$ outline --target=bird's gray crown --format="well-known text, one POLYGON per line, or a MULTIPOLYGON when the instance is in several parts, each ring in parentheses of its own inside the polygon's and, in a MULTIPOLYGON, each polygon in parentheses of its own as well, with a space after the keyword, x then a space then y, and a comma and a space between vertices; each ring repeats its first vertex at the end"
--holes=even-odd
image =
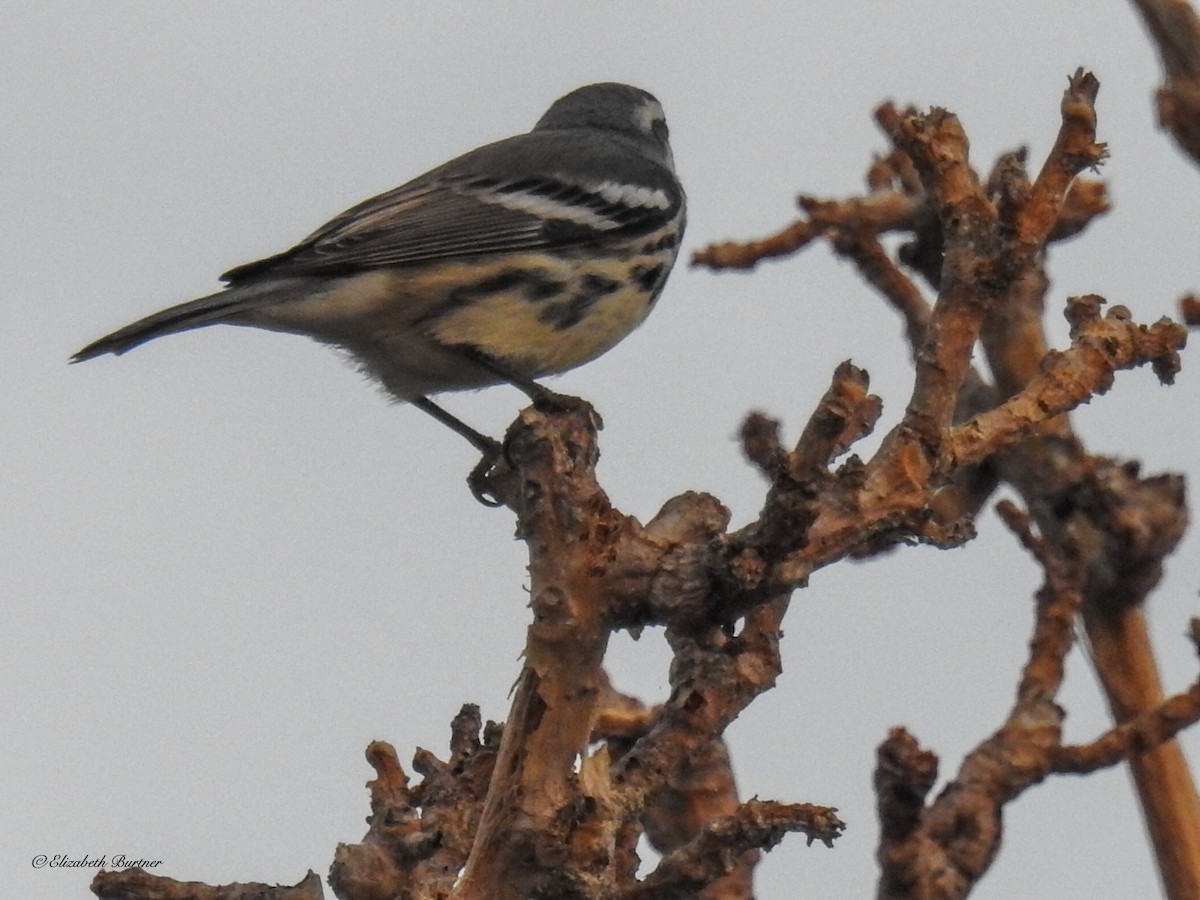
POLYGON ((599 83, 581 87, 556 100, 534 127, 533 131, 569 129, 594 129, 617 133, 633 139, 671 167, 671 156, 668 141, 668 132, 662 107, 658 100, 648 92, 632 86, 618 83, 599 83))

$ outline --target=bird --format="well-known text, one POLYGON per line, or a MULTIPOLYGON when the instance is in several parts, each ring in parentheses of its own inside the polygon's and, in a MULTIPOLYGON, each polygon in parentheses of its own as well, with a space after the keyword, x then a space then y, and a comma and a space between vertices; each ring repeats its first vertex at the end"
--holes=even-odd
POLYGON ((429 399, 433 395, 511 382, 536 400, 549 394, 535 380, 576 368, 609 350, 642 323, 659 298, 678 253, 686 221, 686 196, 676 174, 663 107, 650 92, 626 84, 600 83, 582 86, 557 99, 528 132, 476 148, 396 188, 354 205, 284 252, 235 267, 220 277, 226 286, 215 293, 156 312, 92 342, 71 356, 75 364, 106 354, 118 355, 155 338, 219 323, 304 335, 342 350, 395 400, 417 406, 488 453, 496 444, 429 399))

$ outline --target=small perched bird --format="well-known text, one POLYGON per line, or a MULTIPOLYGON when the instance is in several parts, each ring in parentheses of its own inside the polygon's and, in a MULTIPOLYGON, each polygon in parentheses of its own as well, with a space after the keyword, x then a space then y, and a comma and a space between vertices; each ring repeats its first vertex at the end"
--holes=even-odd
POLYGON ((530 132, 477 148, 397 188, 353 206, 286 252, 234 268, 222 276, 224 290, 145 317, 84 347, 71 358, 74 363, 108 353, 119 354, 159 336, 219 323, 301 334, 345 350, 398 401, 411 402, 486 450, 494 444, 429 400, 431 394, 511 382, 537 399, 540 389, 532 380, 579 366, 610 349, 643 321, 661 292, 677 254, 685 223, 685 196, 676 176, 662 106, 650 93, 621 83, 584 85, 555 101, 530 132))

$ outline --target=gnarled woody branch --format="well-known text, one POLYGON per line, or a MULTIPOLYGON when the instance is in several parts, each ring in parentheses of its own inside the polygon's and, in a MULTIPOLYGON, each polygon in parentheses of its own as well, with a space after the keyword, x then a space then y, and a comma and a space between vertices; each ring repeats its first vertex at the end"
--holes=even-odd
MULTIPOLYGON (((801 194, 798 203, 806 215, 775 234, 755 241, 715 243, 693 253, 691 264, 715 270, 751 270, 764 260, 791 256, 822 236, 836 242, 848 234, 881 235, 895 232, 917 234, 919 240, 938 244, 940 233, 930 200, 920 183, 911 173, 911 161, 904 153, 894 154, 874 164, 868 180, 872 191, 866 196, 834 201, 801 194)), ((1096 180, 1074 179, 1062 198, 1048 238, 1051 243, 1077 236, 1097 216, 1110 209, 1104 182, 1096 180)), ((886 104, 876 112, 889 138, 903 115, 890 104, 886 104)))
MULTIPOLYGON (((653 873, 641 883, 622 895, 623 900, 688 900, 694 898, 732 866, 732 860, 749 848, 772 848, 788 831, 802 831, 808 835, 809 843, 819 839, 831 847, 833 839, 839 836, 843 826, 831 810, 806 804, 785 805, 769 801, 750 800, 740 806, 734 814, 706 822, 698 835, 686 845, 666 856, 653 873)), ((748 892, 733 896, 749 896, 748 892)))
MULTIPOLYGON (((955 540, 963 536, 933 518, 931 498, 960 464, 943 450, 951 444, 954 412, 968 374, 971 348, 991 308, 1005 299, 1037 255, 1036 242, 1048 238, 1069 182, 1060 173, 1099 161, 1104 150, 1074 133, 1089 128, 1088 104, 1094 96, 1094 81, 1080 74, 1064 102, 1064 135, 1056 146, 1062 158, 1050 161, 1023 203, 1010 199, 1005 222, 984 196, 966 161, 966 141, 956 120, 943 112, 903 121, 897 139, 914 160, 941 219, 946 259, 940 278, 941 293, 927 324, 913 396, 905 416, 870 462, 826 469, 835 449, 873 424, 877 402, 866 393, 864 374, 843 366, 796 450, 786 454, 772 442, 770 426, 748 429, 747 453, 774 478, 770 495, 757 522, 722 539, 724 513, 702 494, 675 498, 647 529, 611 519, 606 507, 600 528, 584 529, 604 538, 603 564, 594 563, 589 574, 608 586, 588 593, 606 597, 619 625, 665 623, 676 653, 671 698, 663 707, 658 724, 615 763, 612 796, 625 798, 626 808, 635 811, 662 781, 700 752, 752 697, 771 683, 778 669, 778 631, 790 591, 814 569, 877 537, 955 540), (747 614, 742 632, 731 636, 719 625, 741 612, 747 614)), ((1021 399, 1033 413, 1022 421, 1019 411, 971 426, 971 432, 993 453, 1107 386, 1113 369, 1127 363, 1122 356, 1087 353, 1080 343, 1081 366, 1052 370, 1021 399), (1061 383, 1078 368, 1091 389, 1081 394, 1061 383)), ((1084 343, 1091 334, 1082 328, 1076 338, 1084 343)))
POLYGON ((500 740, 500 729, 493 722, 482 728, 478 706, 466 705, 452 722, 451 754, 443 763, 426 750, 418 750, 412 766, 424 779, 413 788, 390 744, 374 741, 367 749, 367 758, 377 775, 368 785, 372 794, 368 833, 360 844, 338 845, 330 874, 330 883, 339 896, 361 900, 389 900, 410 895, 418 887, 429 896, 446 896, 452 889, 474 842, 487 789, 491 780, 500 740))
POLYGON ((1010 504, 1000 504, 1001 514, 1043 565, 1047 579, 1039 595, 1035 633, 1014 706, 1005 724, 964 759, 956 776, 929 806, 923 800, 937 778, 937 759, 902 729, 894 730, 878 751, 876 778, 882 839, 878 854, 881 869, 878 896, 882 900, 948 900, 965 897, 992 862, 999 847, 1003 805, 1051 772, 1051 752, 1060 743, 1062 711, 1053 701, 1062 680, 1063 660, 1072 643, 1072 621, 1081 601, 1078 570, 1073 558, 1060 556, 1030 533, 1028 518, 1010 504))
MULTIPOLYGON (((1200 720, 1200 680, 1187 692, 1167 700, 1140 721, 1111 731, 1085 747, 1066 747, 1061 744, 1063 712, 1054 701, 1063 679, 1065 657, 1073 644, 1073 623, 1082 603, 1087 575, 1077 548, 1033 535, 1030 517, 1007 501, 997 506, 1003 518, 1044 568, 1045 582, 1039 592, 1034 634, 1014 705, 1004 725, 966 757, 954 779, 930 805, 923 801, 936 780, 938 760, 902 729, 895 729, 878 751, 876 777, 882 838, 878 858, 882 868, 878 896, 882 900, 948 900, 965 897, 992 861, 1000 845, 1003 805, 1050 774, 1088 771, 1126 761, 1129 754, 1156 747, 1183 728, 1200 720)), ((1200 639, 1200 623, 1193 623, 1194 639, 1200 639)))
POLYGON ((102 871, 95 876, 91 885, 92 892, 101 900, 324 900, 321 880, 312 870, 295 886, 268 885, 257 883, 243 883, 219 886, 211 886, 203 883, 179 881, 135 868, 121 871, 102 871))
MULTIPOLYGON (((1047 540, 1074 540, 1081 546, 1085 573, 1083 617, 1097 671, 1117 722, 1136 718, 1161 704, 1163 693, 1140 606, 1161 575, 1162 559, 1173 550, 1187 522, 1181 480, 1167 476, 1144 479, 1108 461, 1088 455, 1065 417, 1046 421, 1039 439, 1022 442, 1000 460, 1002 474, 1020 491, 1047 540)), ((1200 896, 1200 800, 1179 746, 1172 741, 1129 759, 1167 892, 1172 897, 1200 896)), ((1039 308, 1027 301, 1009 321, 999 321, 994 341, 983 343, 1003 396, 1020 392, 1040 376, 1046 344, 1039 308)), ((1064 147, 1087 145, 1095 119, 1085 111, 1093 98, 1075 78, 1063 99, 1064 129, 1079 133, 1075 141, 1061 143, 1064 147)), ((1156 368, 1160 377, 1169 377, 1178 361, 1169 351, 1156 368)), ((1170 339, 1182 346, 1183 334, 1178 332, 1170 339)))
POLYGON ((1108 390, 1116 370, 1151 364, 1163 382, 1170 384, 1179 367, 1179 350, 1186 344, 1186 330, 1167 319, 1146 327, 1131 321, 1127 309, 1115 308, 1102 318, 1099 313, 1102 298, 1092 295, 1070 299, 1066 315, 1072 322, 1072 344, 1066 351, 1051 351, 1043 360, 1040 373, 1031 380, 1027 390, 1013 396, 1000 405, 952 428, 944 450, 946 467, 975 464, 1029 434, 1032 428, 1050 420, 1108 390))
MULTIPOLYGON (((731 613, 730 594, 749 586, 751 595, 761 588, 762 569, 744 551, 754 545, 760 558, 812 533, 822 518, 834 515, 827 504, 836 490, 836 505, 863 509, 864 499, 900 496, 858 478, 878 463, 874 460, 862 469, 842 469, 840 476, 823 468, 845 443, 847 431, 862 431, 874 418, 863 410, 877 408, 866 391, 862 373, 844 365, 796 450, 786 453, 771 444, 769 427, 754 434, 751 453, 777 478, 773 493, 753 533, 732 534, 723 545, 741 548, 734 556, 714 555, 721 546, 718 530, 725 516, 711 499, 697 494, 676 498, 644 530, 631 521, 611 522, 604 507, 604 563, 594 563, 588 574, 607 585, 588 589, 608 597, 625 624, 666 622, 677 655, 672 674, 672 694, 651 731, 614 763, 612 776, 576 827, 591 835, 603 833, 594 820, 618 814, 632 815, 671 773, 699 752, 755 694, 769 685, 778 669, 778 628, 787 602, 781 595, 750 605, 743 631, 733 637, 717 625, 731 613), (698 586, 713 582, 714 573, 725 579, 719 607, 706 606, 698 586), (689 590, 661 592, 659 582, 693 587, 689 590), (809 520, 809 529, 785 527, 809 520), (727 559, 728 569, 720 571, 721 558, 727 559), (670 606, 672 596, 685 602, 670 606)), ((917 535, 930 526, 916 517, 910 523, 894 515, 859 521, 858 540, 875 533, 875 527, 897 529, 910 524, 917 535)), ((1085 368, 1097 389, 1106 384, 1117 362, 1104 357, 1100 364, 1085 368)), ((1033 385, 1030 391, 1045 390, 1048 397, 1072 396, 1058 389, 1051 371, 1050 386, 1033 385)), ((581 445, 584 439, 576 435, 564 445, 581 445)), ((559 835, 563 846, 570 846, 569 835, 559 835)), ((570 888, 583 891, 581 877, 570 888)), ((878 462, 880 473, 893 470, 878 462)), ((929 494, 913 490, 928 503, 929 494)), ((1031 431, 1041 420, 1026 422, 1031 431)), ((535 424, 527 413, 524 425, 535 424)))
MULTIPOLYGON (((1186 520, 1180 485, 1172 478, 1138 480, 1107 461, 1088 457, 1064 417, 1056 417, 1050 408, 1038 439, 1023 441, 998 459, 1000 471, 1025 497, 1039 525, 1050 540, 1063 540, 1073 533, 1084 549, 1084 616, 1098 670, 1118 720, 1135 717, 1157 706, 1162 696, 1139 605, 1160 575, 1162 558, 1174 548, 1186 520)), ((1200 895, 1200 804, 1178 746, 1169 743, 1130 759, 1166 887, 1173 898, 1200 895)), ((1042 375, 1046 344, 1041 324, 1041 297, 1047 280, 1040 271, 1041 253, 1027 252, 1006 255, 1019 265, 1008 270, 1007 298, 994 302, 981 336, 1002 397, 1011 397, 1013 406, 1022 403, 1042 375)), ((1039 180, 1059 191, 1067 174, 1103 157, 1103 147, 1094 143, 1094 81, 1078 73, 1064 94, 1061 136, 1039 180)), ((1012 234, 1046 233, 1047 216, 1022 212, 1023 196, 1038 202, 1038 190, 1023 190, 1018 172, 1009 189, 999 191, 1002 231, 1012 234), (1020 222, 1026 218, 1034 224, 1022 229, 1020 222)), ((1163 326, 1159 376, 1168 378, 1177 362, 1174 350, 1182 346, 1184 335, 1176 326, 1163 326)), ((1082 323, 1096 320, 1086 306, 1076 307, 1082 323)), ((1139 333, 1125 331, 1123 335, 1148 344, 1139 333)), ((1087 348, 1093 358, 1097 345, 1087 348)))
MULTIPOLYGON (((1084 396, 1104 390, 1103 369, 1153 360, 1161 378, 1168 379, 1178 365, 1177 353, 1186 336, 1170 322, 1148 328, 1130 326, 1120 308, 1100 321, 1095 297, 1073 302, 1068 313, 1073 319, 1073 347, 1046 365, 1046 344, 1041 324, 1042 298, 1047 281, 1041 271, 1041 244, 1057 235, 1077 233, 1079 226, 1061 226, 1073 175, 1103 158, 1105 149, 1094 141, 1096 80, 1081 72, 1072 78, 1063 100, 1063 129, 1035 184, 1024 177, 1022 154, 1010 155, 999 162, 985 189, 997 205, 993 222, 982 189, 975 190, 965 160, 965 144, 949 129, 940 159, 905 129, 913 117, 883 106, 879 119, 909 154, 939 212, 937 221, 974 233, 969 253, 956 261, 953 245, 943 249, 943 228, 931 234, 926 220, 906 208, 902 227, 922 228, 905 258, 943 290, 965 280, 986 309, 980 333, 1002 397, 1010 398, 999 410, 989 409, 986 389, 960 395, 960 412, 978 416, 950 432, 936 467, 954 469, 963 462, 991 459, 1008 440, 1001 423, 1015 413, 1013 450, 998 457, 1001 467, 1030 498, 1036 515, 1052 537, 1062 532, 1051 519, 1062 509, 1079 507, 1115 539, 1088 542, 1086 596, 1135 607, 1157 580, 1162 557, 1174 547, 1184 520, 1181 491, 1172 479, 1113 478, 1119 472, 1104 460, 1084 458, 1062 414, 1084 396), (1092 371, 1084 388, 1073 380, 1072 370, 1079 364, 1092 371), (1032 425, 1040 420, 1044 439, 1028 443, 1032 425), (979 445, 973 444, 980 426, 989 434, 979 445), (1111 572, 1105 584, 1094 577, 1105 568, 1111 572), (1074 507, 1063 507, 1068 492, 1074 496, 1074 507), (964 258, 974 270, 955 264, 964 258), (1039 485, 1037 475, 1051 476, 1039 485)), ((939 345, 924 334, 928 318, 916 288, 886 260, 854 203, 844 204, 846 228, 834 235, 835 246, 858 263, 865 274, 905 316, 911 341, 922 347, 939 345)), ((1173 833, 1188 847, 1196 819, 1190 803, 1171 805, 1161 799, 1174 790, 1184 802, 1194 795, 1184 766, 1160 782, 1174 786, 1145 801, 1158 849, 1177 859, 1162 866, 1183 875, 1166 876, 1175 897, 1195 895, 1196 861, 1171 850, 1173 833)), ((894 153, 872 169, 871 188, 890 183, 889 170, 910 194, 915 192, 908 165, 894 153)), ((753 264, 756 247, 730 248, 698 255, 697 262, 753 264)), ((1135 648, 1136 619, 1123 642, 1099 641, 1117 661, 1138 656, 1116 648, 1135 648)), ((1159 756, 1178 757, 1178 750, 1169 746, 1135 759, 1135 775, 1159 756)), ((1089 184, 1089 216, 1102 209, 1104 191, 1089 184)), ((1155 701, 1152 689, 1126 704, 1131 712, 1155 701)), ((949 504, 950 513, 979 504, 984 491, 966 501, 949 504)), ((1099 658, 1101 672, 1121 669, 1099 658)), ((961 322, 973 326, 968 305, 961 322)), ((1110 691, 1123 680, 1105 679, 1110 691)), ((1138 780, 1155 781, 1159 773, 1138 780)))

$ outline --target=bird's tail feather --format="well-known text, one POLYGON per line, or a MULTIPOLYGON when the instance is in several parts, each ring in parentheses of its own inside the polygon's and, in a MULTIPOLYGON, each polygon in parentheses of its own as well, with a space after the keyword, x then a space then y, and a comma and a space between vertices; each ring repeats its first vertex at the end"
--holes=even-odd
POLYGON ((108 353, 119 355, 145 342, 164 335, 185 331, 229 320, 239 312, 278 301, 280 293, 269 284, 254 287, 232 288, 160 311, 123 327, 89 344, 71 356, 71 363, 81 362, 108 353))

